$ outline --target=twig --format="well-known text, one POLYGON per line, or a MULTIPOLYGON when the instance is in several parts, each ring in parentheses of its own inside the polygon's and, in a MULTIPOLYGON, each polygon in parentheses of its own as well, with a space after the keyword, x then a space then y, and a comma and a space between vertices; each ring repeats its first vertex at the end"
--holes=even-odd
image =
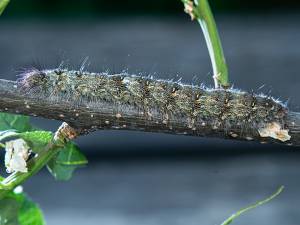
POLYGON ((0 0, 0 15, 1 15, 7 6, 10 0, 0 0))
POLYGON ((265 204, 269 202, 279 195, 283 191, 284 187, 285 186, 281 186, 277 191, 267 198, 263 200, 259 201, 254 204, 240 210, 232 215, 224 221, 221 225, 227 225, 231 224, 232 221, 241 215, 247 212, 248 211, 253 209, 257 207, 265 204))
POLYGON ((185 11, 191 16, 192 20, 196 18, 200 25, 205 38, 209 53, 213 69, 213 77, 216 89, 221 87, 228 88, 229 86, 229 82, 227 65, 225 59, 222 46, 220 39, 215 21, 208 2, 207 0, 194 0, 195 5, 192 0, 182 0, 185 6, 185 11))
MULTIPOLYGON (((80 133, 86 133, 98 129, 116 129, 131 130, 200 136, 227 138, 243 140, 252 140, 260 142, 281 143, 292 145, 300 145, 300 113, 282 111, 281 106, 274 105, 270 107, 271 102, 266 98, 244 94, 235 93, 228 90, 219 90, 203 92, 197 87, 189 86, 184 86, 187 96, 191 96, 191 102, 178 102, 190 107, 192 111, 183 112, 178 110, 178 106, 174 102, 181 96, 169 97, 168 105, 159 105, 160 103, 155 103, 144 112, 145 104, 139 107, 133 102, 130 104, 126 102, 114 101, 86 102, 79 99, 60 99, 59 101, 37 95, 32 95, 24 93, 18 87, 18 83, 0 79, 0 111, 41 117, 58 120, 66 122, 76 129, 80 129, 80 133), (269 120, 269 124, 273 122, 273 118, 281 118, 278 121, 292 138, 283 142, 277 140, 273 138, 265 138, 259 132, 256 124, 265 124, 268 113, 273 111, 275 106, 279 108, 269 120), (197 96, 206 97, 200 105, 197 96), (244 121, 247 118, 252 121, 256 121, 255 124, 244 121), (242 111, 237 104, 244 108, 242 111), (237 117, 242 116, 243 120, 237 117), (252 114, 247 113, 252 110, 252 114)), ((179 84, 170 83, 162 83, 158 81, 156 85, 164 85, 165 89, 172 91, 174 86, 179 84)), ((143 100, 144 104, 150 99, 143 100)), ((278 132, 278 136, 282 135, 278 132)))
POLYGON ((15 172, 3 180, 0 184, 0 199, 4 197, 8 192, 16 187, 35 174, 46 165, 51 158, 59 152, 57 151, 65 145, 69 140, 74 139, 79 135, 80 131, 77 130, 71 127, 66 123, 63 123, 56 132, 54 136, 52 141, 43 149, 41 149, 39 154, 35 157, 29 160, 28 164, 27 162, 28 171, 27 173, 15 172))

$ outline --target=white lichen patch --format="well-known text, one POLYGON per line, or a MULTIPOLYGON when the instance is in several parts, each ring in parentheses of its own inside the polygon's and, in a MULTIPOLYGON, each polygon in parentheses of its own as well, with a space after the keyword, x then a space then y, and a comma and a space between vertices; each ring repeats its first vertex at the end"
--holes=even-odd
POLYGON ((267 123, 265 127, 258 129, 258 131, 261 137, 270 137, 279 140, 283 142, 287 141, 291 139, 291 137, 286 129, 282 129, 281 125, 280 124, 276 122, 271 122, 273 123, 267 123))
POLYGON ((5 158, 5 164, 7 173, 18 172, 28 172, 27 166, 26 162, 29 156, 29 147, 26 142, 22 139, 18 139, 6 142, 6 148, 5 146, 6 151, 5 158))

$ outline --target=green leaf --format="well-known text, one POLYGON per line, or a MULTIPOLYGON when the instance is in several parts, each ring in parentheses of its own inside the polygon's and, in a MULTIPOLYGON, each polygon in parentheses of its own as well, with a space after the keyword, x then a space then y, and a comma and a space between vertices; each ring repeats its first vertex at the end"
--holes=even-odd
POLYGON ((41 225, 45 224, 43 214, 42 212, 39 208, 37 204, 36 204, 30 200, 23 194, 23 201, 21 206, 19 212, 18 218, 20 225, 41 225))
POLYGON ((30 132, 26 132, 19 134, 19 137, 25 140, 33 152, 37 153, 42 149, 51 141, 52 137, 53 137, 52 132, 44 131, 32 131, 30 132))
POLYGON ((7 197, 3 198, 5 199, 0 200, 0 225, 14 225, 19 224, 18 221, 18 216, 19 204, 15 199, 7 197))
POLYGON ((26 141, 26 142, 30 148, 34 153, 37 153, 42 149, 51 141, 52 137, 52 132, 44 131, 35 131, 20 133, 15 132, 15 130, 8 130, 0 132, 0 141, 2 141, 6 139, 15 137, 16 138, 21 138, 26 141))
POLYGON ((0 16, 2 14, 8 4, 10 0, 0 0, 0 16))
POLYGON ((75 144, 71 142, 68 142, 65 147, 65 148, 61 150, 57 156, 56 161, 57 164, 71 166, 78 166, 85 165, 89 162, 88 161, 85 156, 81 153, 79 147, 75 144))
POLYGON ((224 221, 221 225, 228 225, 232 223, 234 219, 235 219, 246 212, 259 206, 265 204, 269 202, 276 197, 283 191, 284 187, 285 186, 281 186, 277 191, 267 198, 254 204, 240 210, 232 215, 224 221))
POLYGON ((54 177, 56 180, 61 181, 66 181, 70 180, 72 176, 74 171, 77 167, 75 166, 71 166, 61 165, 57 163, 56 163, 55 159, 51 159, 47 165, 47 167, 49 171, 54 177))
POLYGON ((50 173, 54 176, 56 180, 66 181, 70 179, 75 169, 80 166, 87 165, 88 161, 85 156, 81 153, 79 148, 74 143, 70 142, 68 143, 67 143, 64 149, 60 150, 58 154, 52 159, 50 161, 47 166, 48 169, 50 173))
POLYGON ((16 224, 23 225, 45 225, 44 220, 42 212, 39 208, 38 205, 33 202, 23 193, 16 193, 11 190, 4 198, 0 200, 0 225, 18 225, 16 224))
POLYGON ((30 126, 29 118, 28 116, 24 116, 12 114, 4 113, 0 113, 0 130, 15 130, 19 132, 31 131, 33 129, 31 125, 30 126))

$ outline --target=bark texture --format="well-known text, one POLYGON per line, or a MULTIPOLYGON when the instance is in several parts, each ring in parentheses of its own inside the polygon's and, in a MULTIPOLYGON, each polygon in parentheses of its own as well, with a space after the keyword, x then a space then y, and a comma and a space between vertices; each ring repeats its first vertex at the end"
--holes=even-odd
MULTIPOLYGON (((286 107, 272 98, 233 90, 215 89, 209 89, 202 87, 182 84, 177 82, 158 80, 147 77, 132 76, 125 74, 110 75, 104 74, 85 73, 80 71, 52 70, 43 71, 34 70, 25 72, 18 82, 4 80, 0 80, 0 111, 35 116, 64 121, 85 133, 98 129, 119 129, 201 136, 239 139, 244 140, 253 140, 263 142, 274 142, 292 145, 300 145, 300 114, 288 111, 286 107), (271 124, 275 124, 288 133, 291 138, 286 139, 262 136, 260 130, 271 124)), ((274 130, 275 136, 280 131, 274 130)))

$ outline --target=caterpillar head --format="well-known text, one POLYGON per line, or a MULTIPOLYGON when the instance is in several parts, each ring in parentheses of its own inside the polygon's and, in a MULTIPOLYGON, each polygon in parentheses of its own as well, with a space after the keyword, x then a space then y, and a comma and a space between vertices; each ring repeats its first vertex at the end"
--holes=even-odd
POLYGON ((23 87, 27 88, 31 88, 36 86, 40 86, 44 84, 47 80, 47 77, 45 72, 37 69, 31 69, 26 71, 21 74, 19 79, 17 80, 19 84, 23 87))
POLYGON ((40 91, 44 89, 47 84, 48 78, 47 74, 46 76, 46 71, 44 71, 36 69, 29 69, 31 70, 27 70, 20 75, 18 80, 17 81, 19 87, 25 91, 23 92, 30 93, 40 91))

